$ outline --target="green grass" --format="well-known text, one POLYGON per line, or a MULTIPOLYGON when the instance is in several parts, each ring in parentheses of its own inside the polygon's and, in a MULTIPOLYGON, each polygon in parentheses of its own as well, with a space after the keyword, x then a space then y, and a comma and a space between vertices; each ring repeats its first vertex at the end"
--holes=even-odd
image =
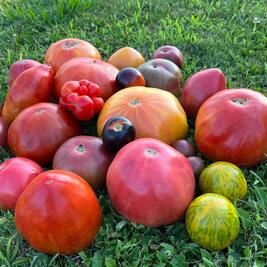
MULTIPOLYGON (((222 0, 218 1, 188 0, 173 1, 169 0, 142 1, 124 0, 111 1, 53 0, 39 1, 27 0, 0 0, 0 100, 4 100, 7 88, 7 71, 13 61, 23 58, 29 58, 43 61, 44 54, 49 45, 53 42, 66 37, 75 37, 88 40, 98 48, 105 60, 120 47, 129 46, 137 48, 148 60, 156 48, 164 44, 171 44, 179 47, 183 53, 186 60, 183 72, 184 78, 201 69, 209 67, 219 67, 227 75, 229 87, 247 87, 266 94, 267 23, 266 19, 267 7, 264 0, 222 0)), ((153 229, 127 222, 112 209, 105 190, 97 192, 104 214, 101 229, 93 246, 84 251, 70 257, 60 256, 48 256, 33 250, 16 232, 13 219, 13 212, 0 212, 0 266, 130 266, 266 266, 267 256, 267 187, 266 183, 267 173, 267 164, 262 164, 256 168, 244 171, 248 180, 249 192, 245 199, 236 203, 241 221, 241 230, 237 240, 226 250, 219 252, 202 249, 191 241, 185 230, 184 224, 178 222, 174 225, 153 229)), ((0 150, 2 161, 10 155, 0 150)), ((189 137, 193 134, 192 128, 189 137)))

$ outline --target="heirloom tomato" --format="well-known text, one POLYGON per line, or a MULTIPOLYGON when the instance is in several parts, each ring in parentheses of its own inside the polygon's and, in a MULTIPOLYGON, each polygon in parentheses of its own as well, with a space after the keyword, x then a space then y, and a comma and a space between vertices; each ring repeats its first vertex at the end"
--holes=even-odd
POLYGON ((5 147, 7 144, 7 138, 8 128, 8 124, 4 121, 2 117, 0 117, 0 146, 5 147))

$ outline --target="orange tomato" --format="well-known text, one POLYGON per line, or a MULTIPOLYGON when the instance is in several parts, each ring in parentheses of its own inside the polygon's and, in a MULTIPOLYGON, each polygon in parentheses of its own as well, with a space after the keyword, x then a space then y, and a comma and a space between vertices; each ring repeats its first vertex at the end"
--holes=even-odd
POLYGON ((108 119, 114 116, 124 116, 132 122, 136 130, 136 138, 149 137, 158 139, 168 144, 172 144, 175 140, 184 138, 187 132, 187 122, 186 115, 177 98, 169 92, 155 88, 138 86, 134 87, 130 87, 122 90, 111 96, 105 104, 99 116, 97 124, 98 135, 101 136, 103 128, 108 119))

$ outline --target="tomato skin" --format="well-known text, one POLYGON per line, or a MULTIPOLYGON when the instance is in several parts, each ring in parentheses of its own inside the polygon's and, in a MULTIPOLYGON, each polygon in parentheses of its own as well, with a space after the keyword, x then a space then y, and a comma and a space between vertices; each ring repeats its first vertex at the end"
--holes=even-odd
POLYGON ((5 147, 6 147, 7 143, 7 138, 8 128, 8 124, 4 121, 2 117, 0 117, 0 146, 5 147))
POLYGON ((85 179, 90 185, 93 189, 97 189, 105 185, 106 175, 109 167, 113 158, 113 154, 106 150, 101 139, 97 137, 89 136, 77 136, 68 140, 61 145, 55 154, 53 161, 53 169, 60 169, 73 172, 85 179))
POLYGON ((54 93, 57 98, 60 98, 61 90, 65 83, 69 81, 77 81, 85 79, 97 84, 103 89, 103 93, 102 98, 105 100, 109 98, 113 94, 117 91, 116 83, 115 81, 117 74, 120 71, 112 65, 106 62, 100 60, 87 58, 75 58, 65 63, 65 64, 60 67, 55 76, 55 84, 54 93))
POLYGON ((35 177, 43 171, 39 165, 33 161, 26 158, 19 157, 15 157, 7 160, 0 164, 0 185, 1 183, 0 192, 0 209, 14 209, 16 204, 17 200, 26 187, 30 184, 35 177))
POLYGON ((2 116, 7 123, 10 124, 22 110, 30 106, 40 102, 50 102, 52 95, 52 90, 54 78, 53 72, 51 66, 40 64, 36 66, 22 72, 12 84, 8 91, 2 112, 2 116))
POLYGON ((72 38, 66 38, 68 39, 63 39, 56 42, 51 45, 48 49, 45 55, 45 62, 46 64, 50 64, 52 67, 54 72, 56 73, 61 66, 68 61, 73 58, 80 57, 86 57, 98 59, 100 60, 101 56, 99 52, 93 45, 86 41, 80 39, 72 38))
POLYGON ((12 84, 19 75, 26 70, 33 67, 42 64, 34 60, 26 59, 22 59, 24 60, 19 60, 11 64, 9 71, 9 86, 13 85, 12 84))
POLYGON ((220 69, 214 68, 209 68, 211 69, 206 69, 198 72, 192 75, 186 82, 182 90, 182 94, 180 100, 181 104, 183 107, 188 117, 195 118, 200 107, 207 99, 219 91, 223 90, 227 88, 226 80, 224 74, 220 69))
POLYGON ((68 112, 64 110, 56 104, 48 103, 39 103, 30 107, 29 107, 20 113, 10 126, 8 133, 8 144, 11 152, 17 156, 25 157, 33 160, 42 165, 50 164, 53 159, 54 154, 61 144, 68 139, 80 133, 80 127, 78 121, 68 112))
POLYGON ((212 161, 226 161, 244 167, 251 167, 255 166, 266 159, 267 147, 267 98, 263 95, 255 91, 247 89, 230 89, 219 92, 210 98, 202 105, 196 118, 195 141, 200 152, 207 158, 212 161), (246 101, 240 104, 237 103, 241 99, 246 99, 246 101))
POLYGON ((67 255, 75 253, 89 246, 94 239, 100 227, 101 221, 101 212, 99 203, 97 198, 90 186, 79 176, 71 172, 56 170, 51 170, 41 174, 35 178, 33 182, 27 187, 18 200, 15 210, 15 220, 16 228, 33 248, 44 253, 53 254, 59 253, 67 255))
POLYGON ((158 139, 168 144, 172 143, 176 140, 185 137, 187 130, 187 122, 186 115, 177 98, 170 93, 166 91, 155 88, 137 86, 135 87, 130 87, 119 91, 106 101, 97 121, 97 127, 98 135, 102 136, 103 128, 108 119, 114 116, 122 116, 131 121, 136 131, 136 138, 149 137, 158 139), (172 125, 172 127, 168 127, 168 125, 172 125))
POLYGON ((192 168, 187 159, 180 153, 171 147, 158 140, 150 138, 143 138, 134 141, 123 147, 117 154, 110 166, 108 171, 106 184, 111 202, 115 209, 122 215, 131 221, 152 227, 156 227, 167 224, 173 223, 183 217, 186 209, 194 197, 195 184, 195 180, 192 168))

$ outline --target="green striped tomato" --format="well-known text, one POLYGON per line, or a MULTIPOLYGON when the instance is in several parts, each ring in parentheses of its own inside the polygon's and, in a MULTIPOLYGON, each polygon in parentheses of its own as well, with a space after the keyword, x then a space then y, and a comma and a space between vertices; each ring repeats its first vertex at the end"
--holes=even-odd
POLYGON ((210 165, 203 170, 201 174, 199 179, 199 183, 200 189, 202 193, 214 193, 222 195, 229 199, 230 201, 234 202, 235 200, 244 198, 247 192, 247 184, 246 179, 242 171, 235 165, 231 163, 220 161, 221 162, 216 162, 210 165))
POLYGON ((211 193, 207 193, 200 196, 195 199, 190 205, 186 213, 185 222, 187 231, 191 239, 196 243, 205 248, 216 250, 221 250, 227 247, 236 239, 240 229, 240 223, 237 211, 233 204, 229 200, 224 197, 220 195, 211 193))

